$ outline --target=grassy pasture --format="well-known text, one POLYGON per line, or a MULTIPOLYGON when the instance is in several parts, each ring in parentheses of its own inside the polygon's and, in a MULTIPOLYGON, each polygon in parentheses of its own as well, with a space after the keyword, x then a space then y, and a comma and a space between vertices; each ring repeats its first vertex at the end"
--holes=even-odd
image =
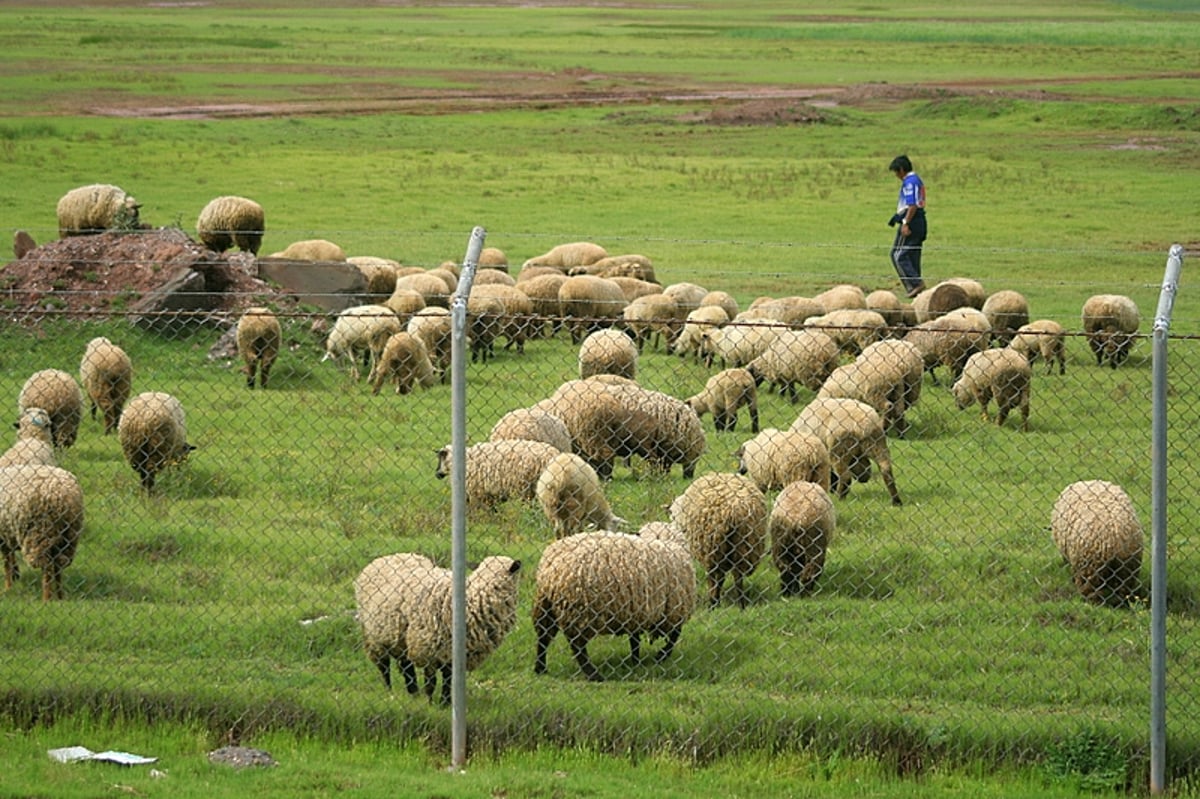
MULTIPOLYGON (((887 257, 895 182, 883 167, 905 149, 931 188, 930 278, 961 274, 1027 294, 1035 314, 1077 329, 1081 300, 1101 290, 1134 296, 1148 331, 1168 245, 1193 242, 1198 120, 1192 46, 1200 17, 1186 9, 1093 3, 922 7, 898 23, 891 12, 776 3, 655 8, 376 7, 241 3, 220 8, 1 6, 0 219, 44 241, 55 236, 54 202, 75 184, 114 181, 140 197, 147 222, 191 229, 201 206, 215 194, 248 194, 267 207, 266 253, 314 236, 421 266, 459 258, 475 224, 516 263, 561 241, 586 238, 653 257, 661 278, 729 290, 744 304, 760 294, 811 294, 835 282, 894 288, 887 257), (811 124, 716 125, 708 115, 740 101, 669 100, 670 92, 749 88, 860 88, 785 107, 814 115, 811 124), (152 110, 219 104, 261 107, 256 116, 171 119, 152 110), (405 96, 467 91, 476 106, 391 110, 405 96), (524 94, 520 106, 488 109, 480 97, 524 94), (567 89, 576 102, 544 99, 567 89)), ((1149 342, 1120 371, 1097 369, 1075 336, 1066 378, 1036 373, 1031 433, 986 426, 931 382, 913 416, 914 436, 891 443, 905 508, 892 509, 877 478, 838 503, 839 528, 817 596, 782 602, 769 563, 752 580, 752 606, 699 612, 670 662, 629 667, 620 641, 596 641, 592 655, 611 682, 582 685, 560 639, 551 650, 549 677, 531 675, 530 578, 549 531, 536 509, 511 505, 471 520, 473 557, 501 550, 528 563, 518 630, 469 682, 475 752, 560 747, 706 763, 731 755, 800 751, 876 756, 902 774, 918 760, 1047 761, 1068 741, 1099 738, 1125 766, 1112 784, 1140 783, 1145 762, 1147 611, 1091 608, 1078 601, 1048 539, 1049 506, 1064 483, 1098 474, 1125 484, 1149 524, 1149 342)), ((168 389, 184 401, 197 451, 189 465, 164 477, 160 497, 142 497, 112 440, 90 424, 63 462, 84 482, 89 524, 61 606, 40 606, 33 571, 0 604, 6 715, 20 729, 78 712, 197 723, 211 739, 264 737, 285 726, 329 740, 413 740, 444 750, 449 715, 403 695, 385 700, 350 617, 352 576, 374 555, 410 548, 448 559, 449 487, 433 479, 432 451, 449 439, 448 389, 374 398, 326 362, 305 318, 294 318, 272 391, 249 394, 228 365, 204 357, 219 330, 186 331, 167 341, 114 321, 3 325, 0 388, 12 399, 31 370, 51 365, 75 372, 86 339, 105 332, 135 356, 137 390, 168 389)), ((1195 768, 1197 589, 1194 580, 1196 377, 1198 316, 1185 273, 1173 328, 1172 415, 1171 735, 1177 774, 1195 768)), ((538 400, 575 371, 570 343, 555 339, 471 369, 471 438, 480 440, 503 411, 538 400)), ((634 464, 607 487, 618 513, 638 522, 656 517, 687 481, 649 476, 634 464)), ((681 397, 698 390, 708 371, 657 352, 645 354, 641 381, 681 397)), ((701 471, 731 468, 737 435, 713 435, 701 471)), ((763 425, 787 427, 797 409, 767 395, 763 425)))

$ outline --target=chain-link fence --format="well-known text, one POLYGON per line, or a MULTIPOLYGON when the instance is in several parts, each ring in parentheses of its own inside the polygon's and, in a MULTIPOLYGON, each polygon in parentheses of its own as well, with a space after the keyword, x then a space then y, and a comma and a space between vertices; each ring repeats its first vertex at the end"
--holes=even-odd
MULTIPOLYGON (((556 744, 628 754, 663 752, 701 763, 735 750, 876 753, 913 774, 940 758, 1067 759, 1083 753, 1117 781, 1138 780, 1149 753, 1150 320, 1098 339, 1074 316, 1017 336, 1018 318, 940 308, 932 293, 910 305, 847 289, 818 298, 821 321, 797 296, 750 299, 647 290, 649 300, 546 305, 514 267, 479 280, 509 286, 468 310, 466 513, 469 739, 472 749, 556 744), (686 319, 701 304, 725 305, 725 318, 686 319), (596 535, 596 528, 645 533, 639 537, 596 535)), ((382 294, 396 309, 335 321, 335 313, 264 292, 214 311, 83 310, 27 301, 11 288, 3 340, 3 393, 21 404, 25 459, 50 456, 54 466, 11 466, 4 473, 4 546, 12 585, 0 603, 6 714, 22 724, 80 710, 133 717, 197 719, 228 742, 280 724, 322 735, 448 741, 451 577, 451 389, 445 350, 450 285, 419 314, 400 290, 382 294), (241 317, 248 304, 272 310, 241 317)), ((1198 765, 1196 525, 1197 341, 1183 334, 1169 341, 1167 716, 1173 774, 1198 765)))

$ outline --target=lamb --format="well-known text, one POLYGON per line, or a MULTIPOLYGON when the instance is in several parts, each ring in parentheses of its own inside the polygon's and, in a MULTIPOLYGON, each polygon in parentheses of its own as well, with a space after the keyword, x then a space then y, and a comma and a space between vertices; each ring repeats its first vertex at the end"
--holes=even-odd
POLYGON ((922 322, 908 332, 903 339, 915 345, 921 352, 927 373, 937 382, 935 370, 938 365, 944 365, 951 373, 951 383, 957 380, 968 358, 973 354, 988 348, 991 336, 991 327, 981 312, 967 307, 961 307, 938 318, 922 322))
POLYGON ((245 364, 242 371, 246 376, 246 388, 253 389, 255 385, 256 373, 260 388, 265 389, 268 383, 270 371, 274 364, 282 345, 282 329, 278 319, 269 308, 262 306, 254 306, 247 309, 239 319, 236 329, 237 349, 245 364))
POLYGON ((583 341, 579 348, 578 357, 579 377, 583 379, 600 374, 613 374, 631 379, 636 379, 639 348, 628 334, 613 328, 591 332, 583 341))
POLYGON ((1002 426, 1010 410, 1019 409, 1022 417, 1021 429, 1028 432, 1028 422, 1031 382, 1031 370, 1027 358, 1009 347, 988 350, 972 355, 952 388, 957 407, 961 410, 976 402, 981 406, 983 419, 990 422, 988 404, 994 396, 997 404, 997 424, 1002 426))
POLYGON ((62 572, 72 563, 84 522, 84 501, 79 481, 70 472, 52 465, 30 463, 14 465, 0 469, 0 546, 5 562, 5 589, 10 590, 17 575, 16 553, 21 552, 27 564, 42 571, 42 600, 63 599, 62 572))
POLYGON ((756 433, 760 430, 755 376, 746 368, 732 368, 719 372, 708 379, 702 391, 685 400, 699 417, 712 412, 716 432, 735 431, 738 413, 743 406, 748 408, 752 432, 756 433))
POLYGON ((536 483, 536 496, 546 518, 553 527, 557 539, 593 528, 601 530, 617 530, 625 521, 614 515, 604 494, 596 471, 579 456, 572 453, 560 453, 547 463, 536 483))
POLYGON ((559 290, 559 313, 570 327, 572 343, 576 345, 589 333, 611 325, 621 318, 627 301, 620 287, 612 281, 591 275, 574 275, 563 282, 559 290))
POLYGON ((771 509, 767 524, 772 550, 772 560, 780 575, 782 596, 791 596, 809 592, 822 574, 828 546, 832 538, 836 522, 835 508, 825 488, 813 482, 799 480, 787 484, 776 497, 771 509))
POLYGON ((771 384, 793 404, 797 401, 797 383, 812 391, 817 391, 837 366, 840 354, 839 346, 826 332, 814 329, 786 330, 780 331, 763 352, 746 366, 758 384, 765 381, 771 384))
MULTIPOLYGON (((538 479, 545 468, 560 452, 556 447, 541 441, 522 440, 502 440, 478 443, 466 448, 465 482, 467 506, 471 508, 495 508, 499 503, 512 499, 528 502, 535 501, 538 479)), ((453 453, 448 445, 437 451, 438 464, 435 476, 441 479, 449 475, 453 466, 453 453)))
POLYGON ((815 483, 828 491, 831 478, 831 462, 828 448, 821 437, 807 430, 799 429, 780 430, 775 428, 766 428, 753 438, 743 443, 734 453, 739 462, 738 472, 751 478, 761 491, 778 490, 795 481, 805 481, 815 483))
POLYGON ((525 261, 522 268, 536 266, 551 266, 561 269, 565 272, 573 267, 586 266, 608 256, 608 252, 601 246, 591 242, 572 242, 555 246, 548 251, 525 261))
POLYGON ((712 327, 702 332, 700 354, 706 366, 711 366, 716 359, 720 360, 725 368, 744 367, 764 352, 780 331, 788 329, 786 324, 773 320, 761 319, 751 321, 733 322, 723 327, 712 327))
POLYGON ((70 190, 58 201, 56 210, 60 238, 99 233, 108 230, 132 230, 138 227, 140 203, 121 188, 110 184, 91 184, 70 190))
POLYGON ((51 466, 57 465, 51 430, 52 425, 49 414, 41 408, 29 408, 22 412, 15 426, 17 430, 17 441, 0 456, 0 468, 22 464, 41 464, 51 466))
POLYGON ((725 576, 729 576, 738 606, 744 608, 747 602, 745 580, 755 571, 765 552, 767 509, 765 497, 750 478, 733 473, 709 473, 696 478, 669 506, 670 521, 687 537, 689 550, 705 569, 709 607, 719 605, 725 576))
POLYGON ((421 339, 405 331, 392 334, 388 339, 372 375, 372 394, 378 395, 384 383, 389 379, 394 383, 396 394, 407 394, 415 387, 428 388, 434 385, 438 379, 424 344, 421 339))
POLYGON ((702 306, 689 312, 686 317, 682 329, 670 345, 671 352, 685 359, 690 355, 698 362, 703 339, 703 334, 706 330, 723 325, 729 321, 729 317, 726 311, 719 306, 702 306))
POLYGON ((90 401, 90 417, 95 420, 98 407, 102 411, 105 435, 114 432, 132 387, 132 363, 125 351, 104 337, 97 337, 90 340, 81 361, 80 370, 80 381, 90 401))
POLYGON ((144 392, 134 397, 129 403, 118 424, 118 434, 125 460, 139 476, 142 485, 147 492, 153 491, 156 477, 164 468, 184 462, 195 447, 187 442, 184 408, 177 398, 165 392, 144 392))
POLYGON ((1114 370, 1127 359, 1140 323, 1139 311, 1133 300, 1123 295, 1101 294, 1089 297, 1084 303, 1082 311, 1082 323, 1090 348, 1099 366, 1107 361, 1114 370))
POLYGON ((347 261, 347 256, 343 248, 333 242, 322 239, 312 239, 293 242, 283 250, 273 254, 269 257, 305 261, 319 261, 342 262, 347 261))
POLYGON ((807 430, 819 436, 825 443, 830 455, 831 471, 830 487, 838 497, 846 497, 853 481, 865 482, 870 478, 872 460, 877 465, 890 496, 892 505, 899 507, 902 503, 893 475, 891 459, 882 418, 870 405, 853 399, 843 398, 818 398, 809 403, 800 413, 789 429, 807 430))
POLYGON ((538 565, 532 615, 536 639, 534 674, 545 674, 547 648, 561 629, 580 671, 590 681, 603 681, 602 676, 589 657, 586 646, 597 635, 628 635, 631 662, 639 662, 641 634, 665 639, 654 660, 659 663, 670 657, 696 604, 696 583, 691 558, 684 547, 669 540, 604 531, 577 534, 554 541, 545 548, 538 565))
POLYGON ((406 330, 423 342, 435 371, 440 374, 443 382, 448 378, 451 359, 452 331, 450 311, 447 309, 434 306, 421 309, 413 314, 408 320, 406 330))
POLYGON ((887 330, 887 323, 880 313, 860 307, 835 309, 820 316, 807 318, 803 323, 806 328, 821 330, 830 336, 838 345, 840 350, 851 355, 856 355, 870 344, 883 338, 887 330))
POLYGON ((1126 604, 1140 594, 1140 572, 1144 533, 1131 500, 1120 486, 1103 480, 1084 480, 1067 485, 1057 498, 1051 513, 1051 533, 1058 551, 1070 567, 1074 584, 1088 602, 1120 606, 1126 604))
POLYGON ((18 412, 22 413, 31 408, 41 408, 49 414, 51 421, 51 429, 55 447, 61 449, 73 446, 76 440, 82 415, 83 395, 79 385, 71 375, 64 371, 56 369, 44 369, 33 373, 23 385, 18 397, 18 412))
POLYGON ((242 251, 257 254, 260 249, 265 229, 265 218, 262 206, 253 200, 244 197, 227 195, 215 198, 205 205, 197 220, 196 226, 198 237, 204 245, 221 254, 235 245, 242 251))
POLYGON ((537 408, 520 408, 508 412, 497 421, 490 432, 488 441, 513 440, 529 440, 540 441, 550 444, 562 452, 573 452, 569 430, 560 418, 547 411, 537 408))
POLYGON ((676 302, 666 294, 660 292, 644 295, 631 299, 622 312, 624 325, 636 344, 637 352, 641 352, 645 343, 650 342, 652 349, 657 349, 661 340, 669 350, 671 343, 682 329, 683 317, 676 302))
POLYGON ((368 304, 347 308, 340 313, 326 340, 326 352, 321 361, 329 360, 346 355, 349 361, 351 378, 356 381, 360 379, 359 358, 370 365, 370 374, 373 372, 388 338, 401 330, 399 319, 391 309, 385 306, 368 304))
MULTIPOLYGON (((408 693, 417 694, 416 667, 423 667, 426 695, 432 702, 438 673, 442 676, 441 704, 450 703, 452 656, 452 573, 419 554, 403 553, 379 557, 367 565, 355 580, 354 587, 358 619, 362 629, 367 658, 377 667, 387 688, 391 690, 391 660, 398 662, 408 693)), ((515 624, 521 562, 506 556, 486 557, 466 579, 466 670, 476 669, 497 649, 515 624)))
POLYGON ((1022 326, 1007 346, 1026 356, 1031 366, 1039 355, 1045 362, 1045 370, 1047 374, 1052 373, 1054 361, 1058 363, 1060 375, 1065 374, 1065 332, 1061 324, 1053 320, 1039 319, 1022 326))
POLYGON ((989 295, 983 305, 982 310, 992 328, 993 340, 1000 346, 1006 346, 1012 339, 1018 329, 1029 322, 1029 312, 1027 299, 1021 293, 1011 290, 1002 290, 989 295))

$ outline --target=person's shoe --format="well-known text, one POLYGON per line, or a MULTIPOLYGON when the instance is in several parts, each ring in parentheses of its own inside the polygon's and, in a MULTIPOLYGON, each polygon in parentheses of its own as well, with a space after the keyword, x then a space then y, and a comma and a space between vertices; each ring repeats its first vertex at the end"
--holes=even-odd
POLYGON ((923 291, 925 290, 925 286, 923 282, 918 284, 912 288, 908 290, 907 297, 911 299, 914 298, 923 291))

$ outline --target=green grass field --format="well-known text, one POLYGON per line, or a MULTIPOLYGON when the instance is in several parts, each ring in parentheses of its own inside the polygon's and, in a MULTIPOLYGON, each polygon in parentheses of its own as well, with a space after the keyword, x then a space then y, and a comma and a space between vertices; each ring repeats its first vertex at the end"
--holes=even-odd
MULTIPOLYGON (((586 239, 653 258, 659 279, 727 290, 744 306, 757 296, 811 295, 837 282, 896 289, 887 254, 896 186, 886 162, 906 150, 930 188, 927 280, 962 275, 1027 295, 1033 316, 1056 319, 1077 334, 1082 300, 1101 291, 1133 296, 1148 334, 1170 244, 1192 245, 1199 121, 1192 49, 1200 14, 1182 4, 934 5, 898 10, 808 4, 689 5, 552 8, 235 3, 227 7, 1 6, 0 220, 45 242, 56 236, 56 199, 77 184, 112 181, 140 198, 145 222, 192 231, 201 206, 219 193, 254 196, 268 211, 264 254, 309 237, 424 267, 462 258, 473 225, 516 264, 562 241, 586 239)), ((592 757, 654 764, 646 784, 669 787, 681 772, 715 782, 694 789, 737 796, 784 789, 747 780, 761 765, 859 796, 952 793, 945 775, 991 772, 1013 793, 1036 795, 1036 782, 1118 792, 1146 787, 1149 610, 1092 608, 1078 598, 1049 538, 1049 506, 1067 482, 1099 476, 1123 484, 1150 526, 1150 340, 1120 370, 1099 369, 1075 334, 1066 376, 1035 374, 1030 433, 986 425, 928 380, 908 439, 890 441, 904 507, 892 508, 877 477, 837 501, 838 529, 815 596, 781 601, 775 569, 765 562, 751 580, 751 606, 698 611, 667 663, 629 666, 621 639, 597 639, 591 653, 609 682, 583 683, 561 639, 551 648, 549 675, 534 677, 529 609, 535 564, 551 533, 538 508, 509 504, 469 519, 470 557, 508 553, 528 564, 517 630, 469 681, 472 762, 502 775, 508 759, 548 778, 544 786, 497 777, 512 795, 612 794, 591 783, 559 785, 540 752, 590 774, 592 757), (744 781, 719 782, 724 767, 744 781)), ((3 710, 16 753, 53 745, 56 731, 95 740, 114 730, 144 749, 164 740, 177 758, 233 740, 325 758, 304 744, 342 745, 356 763, 366 748, 401 742, 405 767, 418 775, 447 755, 450 713, 401 694, 389 698, 361 651, 350 582, 373 556, 409 549, 449 562, 450 486, 434 479, 434 450, 450 440, 449 387, 378 398, 327 362, 307 311, 285 320, 288 342, 269 391, 249 393, 230 363, 205 357, 222 330, 204 327, 162 338, 117 319, 33 322, 8 295, 0 337, 0 388, 13 402, 27 374, 50 365, 75 373, 88 338, 105 333, 133 355, 136 390, 170 390, 185 403, 195 454, 146 498, 114 441, 89 420, 62 462, 84 484, 88 525, 61 604, 41 605, 34 569, 0 600, 3 710)), ((1171 341, 1169 728, 1172 776, 1181 794, 1194 786, 1198 590, 1194 572, 1196 398, 1198 306, 1189 299, 1186 263, 1171 341)), ((504 411, 533 403, 576 374, 575 349, 561 336, 469 367, 469 436, 480 441, 504 411)), ((657 478, 636 462, 605 487, 616 512, 640 525, 687 487, 678 470, 657 478)), ((711 370, 657 351, 642 354, 640 382, 682 398, 700 389, 711 370)), ((715 434, 708 416, 709 446, 698 472, 734 469, 733 451, 750 433, 715 434)), ((787 427, 799 408, 764 394, 763 426, 787 427)), ((45 765, 17 775, 18 796, 48 779, 45 765)), ((383 795, 366 765, 353 768, 364 795, 383 795)), ((218 779, 209 795, 239 795, 245 784, 218 779)), ((316 768, 308 792, 333 791, 316 768)), ((68 776, 57 793, 89 795, 68 776)), ((424 794, 456 790, 430 779, 424 794)))

